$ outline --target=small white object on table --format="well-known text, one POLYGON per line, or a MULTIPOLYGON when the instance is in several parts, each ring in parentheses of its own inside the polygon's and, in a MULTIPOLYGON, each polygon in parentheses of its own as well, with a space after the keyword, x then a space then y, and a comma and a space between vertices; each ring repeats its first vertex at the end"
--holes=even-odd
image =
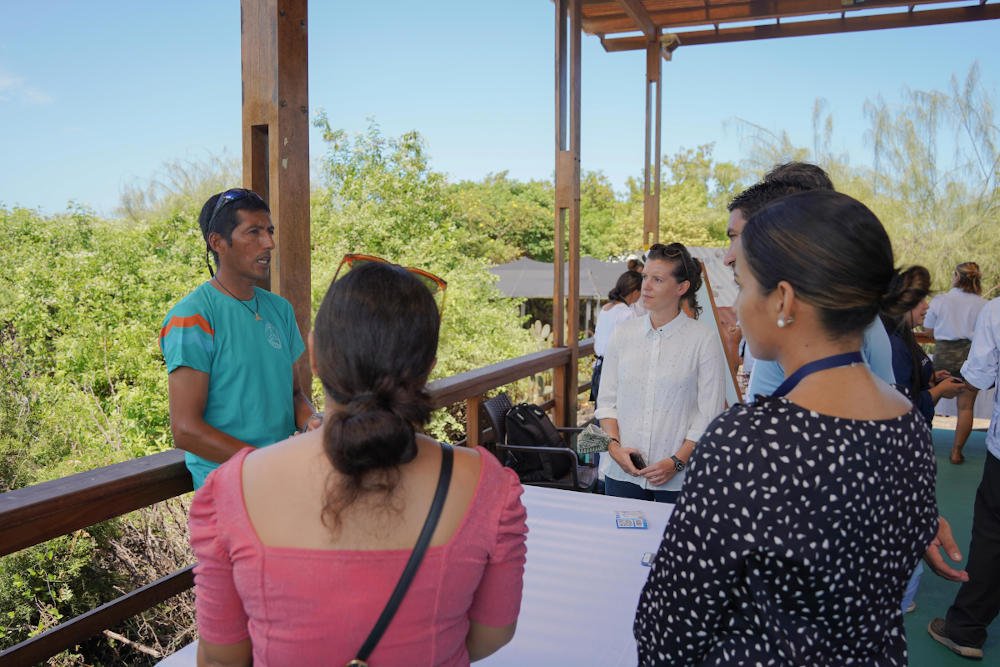
MULTIPOLYGON (((490 667, 524 667, 528 665, 599 665, 603 667, 631 667, 637 664, 637 653, 632 628, 637 603, 650 569, 640 563, 645 552, 656 553, 673 505, 538 487, 526 486, 523 498, 529 527, 523 597, 516 634, 512 642, 491 656, 475 664, 490 667), (642 511, 649 525, 647 529, 616 528, 615 517, 617 511, 642 511)), ((189 667, 196 664, 196 641, 160 662, 160 667, 189 667)))

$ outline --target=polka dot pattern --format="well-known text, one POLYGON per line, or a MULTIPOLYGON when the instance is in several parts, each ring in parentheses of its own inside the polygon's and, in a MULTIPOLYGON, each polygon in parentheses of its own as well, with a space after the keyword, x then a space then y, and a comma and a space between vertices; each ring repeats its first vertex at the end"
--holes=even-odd
POLYGON ((737 405, 720 415, 707 429, 692 458, 688 476, 641 595, 634 626, 641 665, 907 665, 903 622, 899 607, 909 577, 936 532, 935 465, 930 432, 923 417, 914 410, 895 419, 872 421, 843 419, 807 411, 783 398, 764 398, 749 406, 737 405))

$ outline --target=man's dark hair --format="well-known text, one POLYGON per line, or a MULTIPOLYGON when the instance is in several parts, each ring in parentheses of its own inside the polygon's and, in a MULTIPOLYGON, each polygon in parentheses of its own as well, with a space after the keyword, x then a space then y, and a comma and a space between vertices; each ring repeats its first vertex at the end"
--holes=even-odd
POLYGON ((747 188, 733 198, 727 207, 730 212, 738 209, 743 213, 744 217, 748 219, 767 205, 772 202, 783 197, 800 192, 806 191, 795 185, 779 181, 761 181, 747 188))
POLYGON ((781 181, 801 191, 819 190, 821 189, 836 190, 828 174, 819 166, 804 162, 788 162, 774 166, 763 178, 762 182, 781 181))
POLYGON ((801 192, 816 190, 834 190, 833 183, 823 169, 813 164, 801 162, 788 162, 775 167, 765 175, 761 181, 747 188, 731 200, 727 208, 731 212, 738 209, 748 219, 767 205, 782 197, 801 192))
MULTIPOLYGON (((236 212, 239 210, 271 212, 268 205, 259 195, 248 190, 244 190, 248 195, 235 197, 225 203, 216 212, 216 206, 219 200, 225 194, 237 192, 238 188, 218 193, 209 198, 202 207, 199 217, 199 223, 206 246, 206 260, 209 254, 214 260, 215 266, 218 267, 219 261, 218 255, 209 247, 209 235, 214 232, 220 234, 227 243, 231 246, 233 230, 240 224, 236 212)), ((212 273, 211 263, 208 270, 212 273)))

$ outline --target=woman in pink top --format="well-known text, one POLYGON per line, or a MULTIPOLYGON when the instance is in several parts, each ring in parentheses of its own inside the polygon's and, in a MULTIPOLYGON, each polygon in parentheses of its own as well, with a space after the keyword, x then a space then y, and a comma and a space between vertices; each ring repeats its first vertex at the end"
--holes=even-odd
MULTIPOLYGON (((354 658, 382 611, 417 540, 433 498, 441 465, 441 445, 419 432, 433 409, 424 385, 435 360, 440 319, 433 295, 413 274, 394 264, 369 262, 332 283, 318 312, 310 347, 311 363, 325 390, 327 415, 324 427, 260 450, 245 449, 210 475, 193 500, 190 518, 191 542, 196 555, 195 582, 200 665, 343 665, 354 658)), ((512 639, 520 606, 526 529, 519 479, 485 451, 456 448, 448 494, 430 546, 395 616, 368 661, 372 665, 463 665, 491 654, 512 639)))

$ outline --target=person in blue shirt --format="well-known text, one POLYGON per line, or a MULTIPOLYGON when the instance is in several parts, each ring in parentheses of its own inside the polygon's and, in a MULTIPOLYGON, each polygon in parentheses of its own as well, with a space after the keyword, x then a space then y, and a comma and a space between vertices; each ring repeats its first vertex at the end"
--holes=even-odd
MULTIPOLYGON (((765 175, 760 182, 748 188, 735 197, 728 206, 730 214, 726 232, 731 243, 723 261, 728 267, 733 265, 743 229, 751 217, 770 203, 788 195, 813 190, 834 190, 833 183, 823 169, 815 165, 802 162, 791 162, 777 166, 765 175)), ((865 330, 861 350, 863 358, 874 374, 890 385, 895 383, 892 365, 892 353, 888 337, 880 320, 876 317, 865 330)), ((785 379, 785 371, 777 361, 754 360, 747 393, 749 403, 758 395, 770 396, 785 379)))
POLYGON ((245 446, 260 447, 284 440, 296 431, 319 427, 321 418, 294 379, 293 365, 305 348, 290 302, 256 285, 268 277, 275 243, 269 208, 262 198, 251 190, 236 188, 212 196, 204 205, 198 219, 205 242, 210 278, 176 304, 165 317, 158 339, 167 368, 171 428, 176 448, 182 449, 196 489, 202 485, 209 473, 245 446), (213 272, 210 256, 218 269, 213 272))

